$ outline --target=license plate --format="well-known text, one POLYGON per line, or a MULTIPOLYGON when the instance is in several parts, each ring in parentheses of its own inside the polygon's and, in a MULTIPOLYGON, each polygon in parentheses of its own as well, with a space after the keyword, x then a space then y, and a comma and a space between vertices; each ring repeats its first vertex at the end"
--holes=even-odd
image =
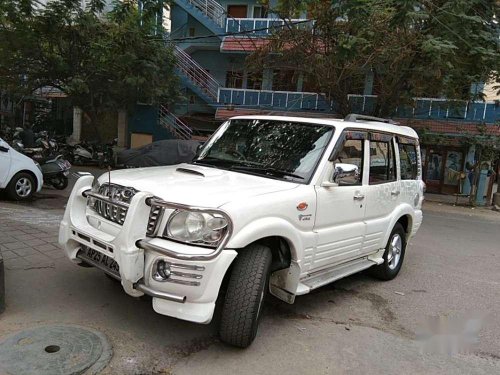
POLYGON ((83 245, 77 256, 81 259, 88 263, 92 265, 116 276, 120 278, 119 267, 118 263, 111 258, 104 254, 98 251, 83 245))

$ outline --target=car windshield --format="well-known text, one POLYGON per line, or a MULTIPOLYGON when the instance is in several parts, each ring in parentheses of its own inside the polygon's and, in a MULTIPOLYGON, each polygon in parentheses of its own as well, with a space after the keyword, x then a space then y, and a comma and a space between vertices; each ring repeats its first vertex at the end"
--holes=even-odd
POLYGON ((192 162, 196 164, 215 166, 219 168, 245 173, 261 175, 266 177, 304 183, 308 183, 313 174, 317 164, 329 142, 334 131, 334 127, 325 125, 299 122, 256 119, 237 119, 226 122, 222 127, 203 148, 200 155, 192 162))

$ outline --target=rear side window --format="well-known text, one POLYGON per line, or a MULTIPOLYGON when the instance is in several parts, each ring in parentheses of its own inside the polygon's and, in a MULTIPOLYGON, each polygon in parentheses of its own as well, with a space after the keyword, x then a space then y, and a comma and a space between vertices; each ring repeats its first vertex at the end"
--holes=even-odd
POLYGON ((401 173, 401 180, 408 180, 417 179, 418 173, 418 167, 417 150, 415 144, 407 144, 402 143, 398 144, 400 161, 401 173))
POLYGON ((393 145, 390 139, 385 140, 370 140, 370 163, 369 184, 376 184, 394 181, 396 180, 396 172, 393 145))

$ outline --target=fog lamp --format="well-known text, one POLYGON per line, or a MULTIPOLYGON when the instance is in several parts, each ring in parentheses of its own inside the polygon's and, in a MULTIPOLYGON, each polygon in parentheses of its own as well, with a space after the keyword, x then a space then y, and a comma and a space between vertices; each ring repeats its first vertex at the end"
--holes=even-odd
POLYGON ((157 281, 165 281, 170 278, 171 274, 171 272, 170 265, 163 260, 158 260, 155 264, 156 269, 154 274, 153 275, 153 279, 157 281))

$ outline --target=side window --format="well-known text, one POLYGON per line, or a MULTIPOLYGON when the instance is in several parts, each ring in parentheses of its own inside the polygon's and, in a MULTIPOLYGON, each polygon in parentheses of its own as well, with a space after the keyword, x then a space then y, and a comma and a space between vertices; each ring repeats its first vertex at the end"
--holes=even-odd
POLYGON ((363 147, 364 139, 346 139, 342 147, 334 160, 334 164, 336 179, 340 186, 344 186, 361 185, 362 181, 363 151, 363 147))
POLYGON ((383 140, 370 140, 370 160, 369 183, 372 184, 376 184, 394 181, 396 180, 396 172, 393 145, 390 138, 383 137, 383 140))
POLYGON ((401 143, 398 145, 399 151, 400 162, 401 172, 401 180, 407 180, 416 179, 418 175, 418 165, 416 145, 412 144, 407 144, 401 143))

